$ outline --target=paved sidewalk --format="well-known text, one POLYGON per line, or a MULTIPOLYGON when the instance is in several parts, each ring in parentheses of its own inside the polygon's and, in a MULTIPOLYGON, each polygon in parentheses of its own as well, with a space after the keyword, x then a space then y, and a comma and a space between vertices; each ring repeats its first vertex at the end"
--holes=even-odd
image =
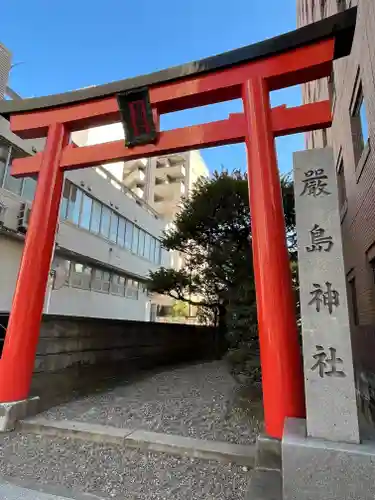
MULTIPOLYGON (((34 486, 33 488, 29 487, 21 486, 12 482, 6 481, 0 479, 0 496, 1 500, 103 500, 98 497, 88 494, 80 494, 73 496, 62 496, 55 491, 54 493, 49 492, 38 489, 34 486)), ((63 488, 53 488, 56 490, 63 488)), ((47 487, 48 491, 52 489, 47 487)))

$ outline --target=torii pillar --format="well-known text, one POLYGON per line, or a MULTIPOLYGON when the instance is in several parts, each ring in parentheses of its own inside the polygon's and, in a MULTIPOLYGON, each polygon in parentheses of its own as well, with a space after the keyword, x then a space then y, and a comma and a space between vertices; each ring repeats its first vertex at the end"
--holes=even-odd
POLYGON ((11 129, 24 138, 48 137, 45 150, 32 157, 13 161, 12 173, 16 176, 38 175, 38 182, 0 365, 0 398, 3 408, 12 408, 4 418, 3 430, 13 425, 16 408, 25 406, 29 393, 50 262, 52 255, 64 171, 95 166, 113 161, 127 160, 225 144, 246 143, 248 154, 249 188, 255 275, 266 433, 273 438, 281 439, 285 417, 303 417, 305 413, 302 367, 289 260, 287 249, 281 192, 274 141, 277 136, 329 127, 331 123, 330 103, 325 101, 292 108, 281 107, 270 109, 269 91, 329 76, 333 60, 349 54, 355 25, 356 8, 273 39, 204 60, 141 77, 59 95, 0 104, 0 114, 10 119, 11 129), (162 114, 242 97, 245 112, 231 115, 227 120, 163 132, 158 131, 158 117, 162 114), (68 144, 70 132, 122 120, 128 140, 78 148, 68 144))

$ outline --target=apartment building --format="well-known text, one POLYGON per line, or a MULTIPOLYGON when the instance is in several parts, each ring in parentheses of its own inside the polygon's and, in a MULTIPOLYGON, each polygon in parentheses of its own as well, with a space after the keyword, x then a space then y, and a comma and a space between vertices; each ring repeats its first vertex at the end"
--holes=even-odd
MULTIPOLYGON (((45 313, 56 314, 101 317, 146 321, 152 318, 154 309, 151 298, 144 285, 150 270, 154 271, 162 265, 168 265, 169 256, 160 246, 160 237, 166 222, 146 203, 138 198, 122 183, 107 171, 100 167, 66 173, 60 209, 60 222, 56 236, 55 249, 45 303, 45 313)), ((11 160, 18 156, 31 155, 44 148, 44 140, 25 141, 14 135, 9 129, 9 123, 0 116, 0 312, 8 312, 10 309, 37 180, 31 178, 17 179, 10 175, 11 160)), ((7 94, 7 78, 10 65, 0 60, 0 89, 7 94)), ((10 54, 0 47, 0 57, 6 53, 10 62, 10 54)))
POLYGON ((334 150, 339 191, 345 262, 352 320, 356 326, 375 325, 375 148, 375 0, 297 0, 297 17, 299 27, 357 5, 358 9, 357 26, 351 56, 334 62, 334 68, 330 78, 308 83, 303 86, 303 101, 308 102, 330 99, 333 113, 333 123, 330 130, 310 132, 306 135, 306 147, 311 148, 320 148, 331 144, 334 150))
MULTIPOLYGON (((181 198, 189 193, 199 177, 208 177, 209 171, 199 151, 189 151, 187 152, 152 158, 146 158, 125 162, 116 162, 104 167, 127 186, 135 195, 146 202, 167 220, 172 220, 179 208, 181 198)), ((95 144, 124 139, 124 131, 121 123, 97 127, 74 135, 74 139, 79 146, 95 144)))

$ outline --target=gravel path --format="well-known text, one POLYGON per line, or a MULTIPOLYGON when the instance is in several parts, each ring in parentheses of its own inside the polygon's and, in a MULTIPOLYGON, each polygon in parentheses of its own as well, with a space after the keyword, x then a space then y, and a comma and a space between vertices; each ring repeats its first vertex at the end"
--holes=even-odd
POLYGON ((42 414, 43 418, 76 420, 133 429, 137 428, 204 439, 224 441, 241 444, 253 443, 261 428, 260 400, 254 402, 254 408, 246 412, 240 410, 235 404, 237 387, 224 362, 219 361, 171 369, 160 372, 144 372, 140 380, 127 384, 120 385, 106 392, 93 395, 56 407, 42 414))
POLYGON ((0 436, 0 475, 52 485, 60 484, 77 492, 91 493, 107 499, 124 500, 227 500, 245 500, 250 476, 246 468, 233 465, 227 465, 195 459, 174 457, 163 454, 157 454, 128 449, 117 446, 107 446, 68 439, 43 437, 34 435, 14 433, 0 436))

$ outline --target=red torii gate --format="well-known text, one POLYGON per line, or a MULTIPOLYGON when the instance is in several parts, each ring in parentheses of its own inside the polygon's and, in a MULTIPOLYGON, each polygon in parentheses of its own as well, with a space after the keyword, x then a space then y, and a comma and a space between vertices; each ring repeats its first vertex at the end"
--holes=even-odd
POLYGON ((303 417, 305 413, 302 369, 288 254, 286 244, 282 199, 273 137, 329 127, 331 123, 331 109, 329 101, 318 102, 289 109, 284 106, 270 109, 269 91, 329 76, 332 70, 332 61, 350 53, 356 19, 356 9, 353 8, 319 22, 272 39, 200 61, 144 76, 63 94, 19 101, 4 101, 0 103, 0 114, 10 119, 11 130, 24 138, 47 137, 44 151, 32 157, 14 160, 11 174, 18 177, 37 175, 38 181, 0 364, 0 403, 26 399, 29 393, 46 287, 58 218, 64 171, 119 161, 226 144, 246 142, 248 156, 249 191, 252 222, 252 237, 261 357, 266 433, 281 439, 285 417, 303 417), (117 97, 122 91, 146 88, 156 130, 161 114, 238 98, 243 100, 244 112, 231 115, 226 120, 158 133, 156 141, 129 148, 119 141, 78 148, 69 143, 70 132, 122 120, 117 97))

